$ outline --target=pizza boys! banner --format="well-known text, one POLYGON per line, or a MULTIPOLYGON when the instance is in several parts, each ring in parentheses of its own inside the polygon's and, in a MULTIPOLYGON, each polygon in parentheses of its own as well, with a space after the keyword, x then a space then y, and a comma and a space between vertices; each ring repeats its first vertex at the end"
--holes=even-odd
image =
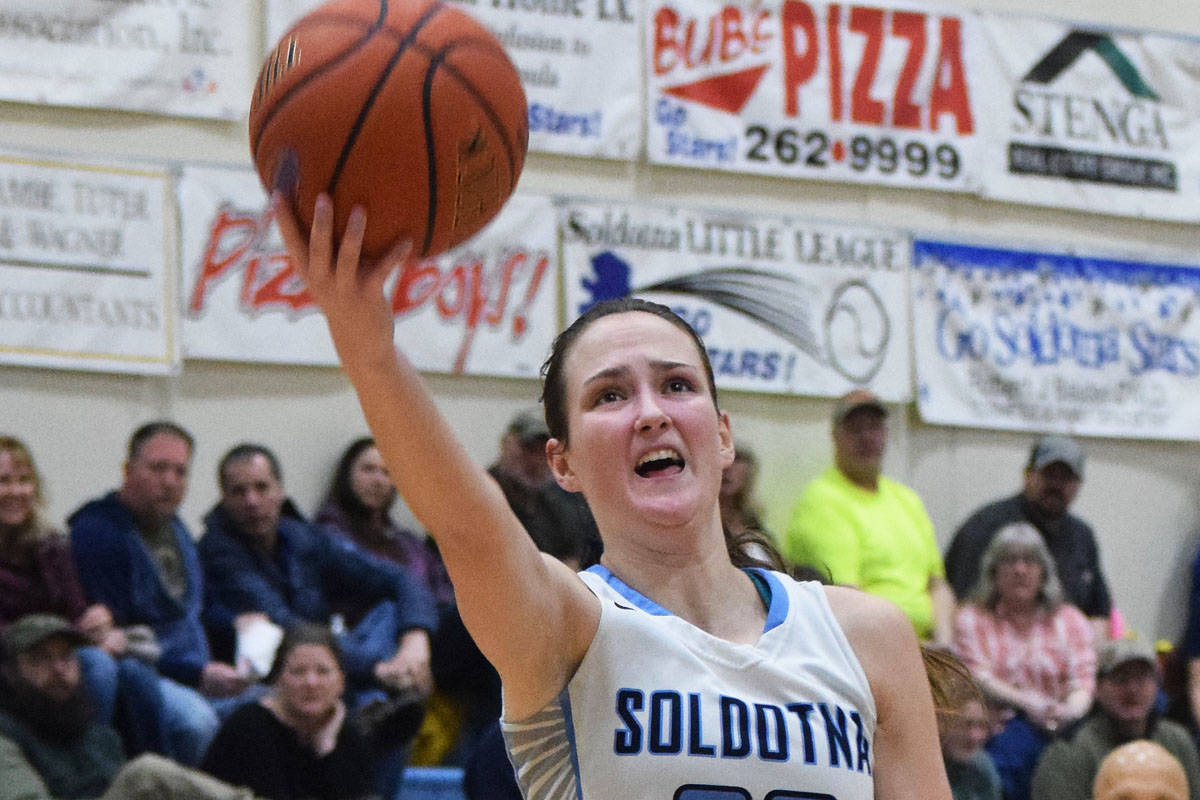
POLYGON ((102 0, 5 0, 0 9, 0 99, 42 104, 130 110, 172 115, 232 120, 243 117, 248 106, 251 75, 248 6, 240 0, 159 0, 155 3, 102 0))
POLYGON ((977 131, 982 42, 974 15, 921 4, 821 2, 817 0, 647 0, 646 47, 648 88, 645 111, 649 160, 655 163, 792 177, 961 191, 973 190, 978 178, 977 131))
MULTIPOLYGON (((503 45, 520 74, 528 101, 529 149, 549 153, 628 160, 637 159, 641 146, 641 94, 639 74, 638 7, 643 0, 455 0, 456 5, 483 23, 503 45)), ((267 3, 268 43, 275 43, 300 16, 320 4, 318 0, 271 0, 267 3)))
MULTIPOLYGON (((534 378, 555 334, 557 283, 552 261, 556 243, 554 212, 548 199, 516 195, 493 222, 469 242, 442 256, 404 265, 386 287, 396 313, 396 341, 409 359, 422 371, 534 378)), ((191 358, 332 366, 338 362, 324 321, 288 258, 254 172, 193 166, 184 171, 179 186, 182 241, 185 355, 191 358)))
POLYGON ((0 362, 27 366, 160 375, 174 372, 178 365, 174 272, 168 265, 164 221, 169 192, 168 176, 162 171, 108 165, 74 164, 0 156, 0 362))
POLYGON ((990 114, 982 191, 986 196, 1009 201, 1168 220, 1200 220, 1200 40, 1146 33, 1115 32, 1033 17, 984 13, 981 20, 996 66, 989 72, 998 83, 988 91, 990 114))
POLYGON ((822 225, 788 219, 679 208, 563 200, 560 210, 566 316, 569 321, 598 301, 632 294, 669 305, 693 326, 706 342, 718 386, 738 390, 836 397, 857 386, 868 386, 888 402, 911 398, 907 308, 908 238, 900 232, 862 227, 822 225))
POLYGON ((1011 250, 933 241, 914 242, 913 308, 918 407, 929 422, 977 427, 1155 439, 1200 439, 1200 405, 1194 401, 1200 389, 1200 269, 1085 256, 1011 250))

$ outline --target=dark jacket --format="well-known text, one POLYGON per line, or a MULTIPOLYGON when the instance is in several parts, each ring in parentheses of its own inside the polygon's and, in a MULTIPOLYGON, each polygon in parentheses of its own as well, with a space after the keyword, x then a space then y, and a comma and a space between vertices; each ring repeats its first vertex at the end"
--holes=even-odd
POLYGON ((279 519, 276 553, 267 555, 238 532, 228 514, 219 504, 205 518, 206 531, 198 547, 206 578, 205 622, 217 630, 231 630, 235 615, 254 611, 263 612, 284 629, 303 620, 327 625, 334 606, 349 602, 364 606, 387 600, 395 600, 400 610, 399 629, 437 629, 437 618, 431 594, 403 567, 365 553, 346 541, 330 537, 309 523, 286 517, 279 519))
POLYGON ((163 675, 192 686, 198 685, 202 669, 211 659, 207 640, 201 621, 201 609, 203 593, 202 572, 193 538, 182 520, 176 516, 171 521, 187 581, 184 597, 177 601, 165 587, 151 555, 138 534, 133 516, 114 491, 100 499, 89 502, 72 514, 68 520, 73 550, 81 582, 90 602, 104 604, 110 609, 118 626, 149 625, 154 631, 162 651, 157 667, 163 675))

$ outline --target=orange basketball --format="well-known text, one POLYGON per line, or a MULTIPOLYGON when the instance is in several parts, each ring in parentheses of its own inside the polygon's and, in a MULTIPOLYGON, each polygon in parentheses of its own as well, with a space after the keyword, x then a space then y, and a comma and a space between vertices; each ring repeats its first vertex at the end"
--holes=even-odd
POLYGON ((415 254, 432 257, 471 237, 496 215, 515 187, 524 162, 528 135, 526 102, 519 75, 499 42, 476 20, 444 0, 331 0, 300 19, 284 36, 263 65, 253 95, 249 119, 251 154, 265 188, 283 192, 304 228, 311 225, 315 197, 324 190, 334 199, 337 235, 343 234, 350 210, 360 204, 368 213, 363 256, 377 259, 402 238, 412 240, 415 254))

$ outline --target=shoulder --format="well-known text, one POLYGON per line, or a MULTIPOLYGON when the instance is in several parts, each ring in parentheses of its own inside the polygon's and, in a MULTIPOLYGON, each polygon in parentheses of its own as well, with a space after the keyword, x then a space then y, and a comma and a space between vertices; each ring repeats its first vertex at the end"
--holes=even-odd
POLYGON ((908 617, 895 603, 854 588, 838 586, 824 586, 824 590, 833 614, 874 685, 876 677, 872 672, 882 673, 898 648, 916 647, 917 640, 908 617))
POLYGON ((89 534, 101 529, 108 529, 118 526, 128 526, 132 521, 128 513, 118 499, 115 490, 103 497, 94 499, 86 503, 68 516, 68 524, 73 537, 89 534))
POLYGON ((957 535, 972 536, 989 536, 999 527, 1007 522, 1022 519, 1021 513, 1020 494, 989 502, 978 508, 967 517, 960 527, 957 535))

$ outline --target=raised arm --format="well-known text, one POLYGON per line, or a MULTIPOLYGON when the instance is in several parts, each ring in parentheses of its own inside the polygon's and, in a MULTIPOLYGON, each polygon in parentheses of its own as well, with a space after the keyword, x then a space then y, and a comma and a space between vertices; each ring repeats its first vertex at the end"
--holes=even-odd
POLYGON ((454 585, 461 616, 484 655, 495 665, 505 684, 506 712, 511 720, 534 714, 566 684, 592 640, 599 618, 599 603, 568 568, 539 554, 494 481, 470 457, 436 407, 415 367, 394 347, 394 315, 382 291, 387 277, 411 250, 406 243, 375 264, 359 263, 366 216, 360 208, 351 212, 346 232, 335 251, 332 202, 325 194, 317 198, 311 235, 306 243, 287 205, 276 197, 273 206, 290 255, 324 313, 341 362, 357 392, 363 412, 395 484, 417 518, 436 540, 454 585))

